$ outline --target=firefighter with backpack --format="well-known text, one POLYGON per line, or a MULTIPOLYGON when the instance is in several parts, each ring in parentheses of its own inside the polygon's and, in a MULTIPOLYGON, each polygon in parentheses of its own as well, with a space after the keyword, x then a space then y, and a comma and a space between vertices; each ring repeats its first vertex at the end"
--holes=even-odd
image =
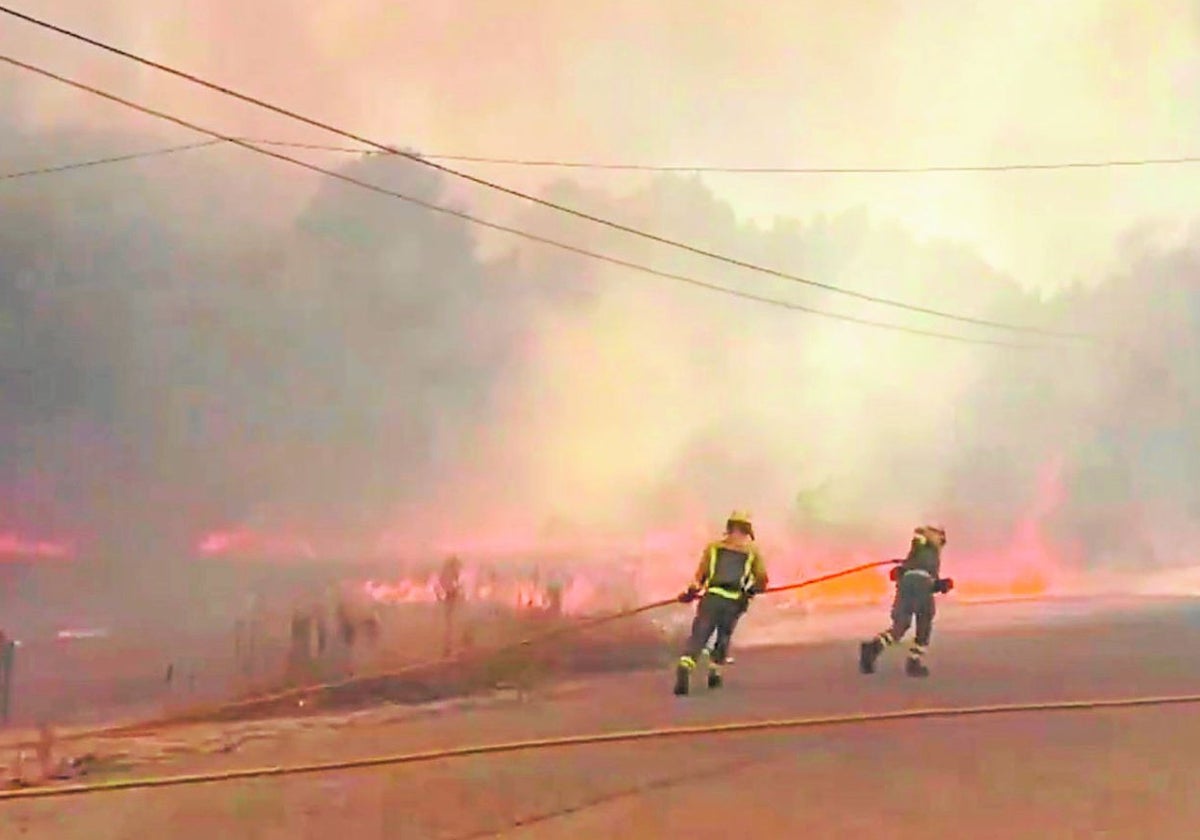
POLYGON ((707 684, 709 688, 719 688, 722 683, 721 666, 725 663, 734 627, 747 608, 751 598, 767 588, 768 576, 762 557, 754 541, 755 537, 751 517, 747 512, 735 511, 727 519, 724 538, 708 545, 701 558, 691 585, 677 599, 682 603, 698 602, 689 637, 677 664, 674 693, 679 696, 687 695, 690 689, 691 675, 703 650, 715 632, 718 637, 711 651, 707 684))
POLYGON ((923 526, 915 529, 908 554, 891 572, 891 578, 897 584, 891 615, 891 626, 860 646, 860 671, 864 674, 873 674, 877 659, 886 649, 898 643, 908 631, 915 618, 915 636, 906 660, 905 671, 911 677, 927 677, 929 672, 924 660, 931 637, 936 609, 934 595, 948 593, 953 587, 953 579, 940 577, 941 565, 941 552, 946 543, 945 529, 939 526, 923 526))

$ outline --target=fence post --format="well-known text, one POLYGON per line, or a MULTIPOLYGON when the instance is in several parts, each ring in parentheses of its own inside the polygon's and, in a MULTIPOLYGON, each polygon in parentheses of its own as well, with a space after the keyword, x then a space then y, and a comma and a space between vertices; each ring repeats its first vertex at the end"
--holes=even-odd
POLYGON ((8 725, 10 718, 14 662, 15 656, 16 642, 0 631, 0 724, 8 725))

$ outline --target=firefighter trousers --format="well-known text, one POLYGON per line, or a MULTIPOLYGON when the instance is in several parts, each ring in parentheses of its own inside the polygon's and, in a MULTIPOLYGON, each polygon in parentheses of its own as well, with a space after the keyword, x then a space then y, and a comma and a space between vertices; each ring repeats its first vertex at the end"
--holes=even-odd
POLYGON ((679 663, 689 669, 695 666, 696 660, 713 634, 717 633, 717 640, 712 653, 712 663, 721 664, 725 659, 734 628, 741 614, 741 606, 739 602, 710 592, 705 594, 699 602, 689 637, 679 663))
POLYGON ((906 634, 915 621, 916 629, 912 653, 915 657, 922 655, 930 643, 936 609, 932 580, 924 575, 909 573, 903 575, 898 583, 891 614, 892 626, 878 637, 887 645, 895 644, 906 634))
POLYGON ((718 626, 715 633, 715 640, 711 649, 711 657, 713 662, 718 664, 723 663, 728 659, 731 638, 736 627, 740 614, 734 617, 728 626, 718 626))

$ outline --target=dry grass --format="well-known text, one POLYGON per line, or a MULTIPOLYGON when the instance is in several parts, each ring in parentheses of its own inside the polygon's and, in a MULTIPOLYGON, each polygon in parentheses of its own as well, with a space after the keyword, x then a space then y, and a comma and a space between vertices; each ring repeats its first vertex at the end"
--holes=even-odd
POLYGON ((570 632, 582 619, 482 605, 463 607, 453 634, 453 661, 441 661, 446 636, 444 619, 436 609, 410 605, 385 615, 379 641, 373 648, 355 651, 341 669, 320 661, 305 675, 294 670, 256 694, 312 685, 315 689, 303 698, 303 705, 294 697, 232 710, 198 714, 197 719, 225 720, 321 712, 387 703, 419 704, 497 689, 514 690, 522 698, 549 681, 567 676, 627 670, 660 665, 669 660, 673 640, 651 622, 640 617, 570 632), (554 638, 538 642, 538 637, 552 632, 554 638), (407 673, 393 676, 387 674, 407 669, 407 673), (342 683, 328 688, 322 687, 327 682, 342 683))

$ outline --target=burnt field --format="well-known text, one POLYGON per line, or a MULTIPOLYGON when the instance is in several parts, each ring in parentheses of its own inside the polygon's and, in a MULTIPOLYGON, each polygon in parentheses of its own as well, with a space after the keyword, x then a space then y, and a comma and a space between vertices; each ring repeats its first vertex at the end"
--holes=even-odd
MULTIPOLYGON (((66 570, 27 572, 18 582, 26 601, 7 611, 9 633, 21 641, 14 662, 9 726, 23 728, 44 721, 60 726, 93 726, 117 721, 185 717, 228 719, 218 708, 231 701, 238 702, 234 717, 268 716, 381 703, 420 703, 504 686, 521 690, 558 676, 644 667, 664 663, 674 640, 657 623, 639 617, 573 633, 585 616, 560 614, 539 605, 510 598, 462 601, 451 614, 419 586, 399 603, 358 605, 377 619, 377 630, 369 638, 362 632, 348 645, 327 608, 319 636, 311 626, 298 657, 295 616, 313 613, 314 595, 335 587, 343 569, 303 568, 272 570, 210 567, 193 571, 192 585, 175 585, 178 594, 146 608, 114 609, 101 598, 54 598, 54 592, 68 590, 66 570), (549 633, 554 642, 495 651, 504 646, 549 633), (248 699, 291 692, 281 701, 246 704, 248 699), (296 694, 297 690, 329 682, 339 685, 329 690, 296 694), (39 609, 29 610, 31 595, 40 600, 39 609)), ((356 568, 355 580, 386 570, 356 568)))

